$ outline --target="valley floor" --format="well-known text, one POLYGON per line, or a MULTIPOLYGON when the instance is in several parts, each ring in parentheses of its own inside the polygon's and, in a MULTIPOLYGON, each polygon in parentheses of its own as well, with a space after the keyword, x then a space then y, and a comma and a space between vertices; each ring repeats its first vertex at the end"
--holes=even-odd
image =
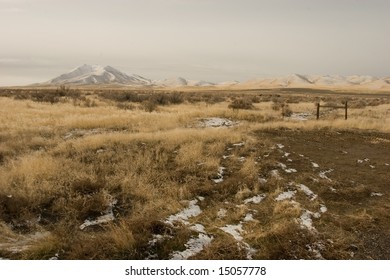
POLYGON ((224 96, 206 95, 196 102, 184 99, 178 104, 160 102, 156 107, 137 101, 117 101, 97 93, 82 94, 76 98, 59 97, 55 102, 42 101, 5 94, 0 99, 0 258, 7 259, 390 259, 390 126, 390 101, 388 97, 355 97, 348 121, 343 120, 341 112, 330 110, 322 112, 320 120, 315 120, 314 97, 329 102, 339 102, 338 96, 310 97, 273 93, 269 96, 261 92, 224 96), (245 99, 246 110, 229 108, 235 99, 245 99))

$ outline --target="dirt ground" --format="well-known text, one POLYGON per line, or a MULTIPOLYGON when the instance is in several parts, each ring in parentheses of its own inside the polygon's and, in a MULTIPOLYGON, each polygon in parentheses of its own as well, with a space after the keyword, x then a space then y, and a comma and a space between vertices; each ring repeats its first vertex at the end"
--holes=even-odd
MULTIPOLYGON (((356 239, 361 241, 357 244, 351 244, 349 250, 352 258, 361 259, 390 259, 390 147, 390 134, 374 132, 340 131, 322 129, 309 131, 284 129, 280 130, 258 131, 255 137, 268 138, 276 143, 280 143, 285 146, 284 151, 291 153, 292 163, 302 180, 310 176, 301 175, 313 173, 315 168, 307 163, 308 160, 318 165, 321 171, 325 170, 329 186, 333 191, 320 191, 320 197, 328 207, 329 214, 335 225, 352 234, 356 239)), ((323 231, 331 230, 331 228, 324 226, 323 231)))

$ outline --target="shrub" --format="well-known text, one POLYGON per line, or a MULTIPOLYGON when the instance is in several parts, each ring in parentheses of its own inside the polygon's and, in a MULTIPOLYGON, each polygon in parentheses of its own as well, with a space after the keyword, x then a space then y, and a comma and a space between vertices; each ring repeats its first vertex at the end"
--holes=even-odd
POLYGON ((285 117, 290 117, 292 114, 293 113, 288 104, 282 104, 282 116, 285 117))
POLYGON ((136 106, 130 103, 124 102, 118 102, 116 105, 116 106, 118 109, 127 110, 135 110, 136 108, 136 106))
POLYGON ((142 101, 142 105, 141 103, 143 109, 147 112, 152 112, 156 110, 158 106, 157 105, 156 101, 152 100, 147 100, 143 102, 142 101))
POLYGON ((243 109, 250 110, 248 109, 253 109, 254 107, 251 100, 247 99, 236 99, 232 101, 232 102, 228 107, 234 110, 243 109))

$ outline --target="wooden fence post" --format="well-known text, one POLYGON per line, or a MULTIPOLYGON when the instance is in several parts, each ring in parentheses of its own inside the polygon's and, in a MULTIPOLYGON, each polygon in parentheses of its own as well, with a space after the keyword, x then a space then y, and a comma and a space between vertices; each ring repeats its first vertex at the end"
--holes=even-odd
POLYGON ((346 100, 345 105, 345 120, 347 120, 348 116, 348 111, 347 113, 348 109, 348 103, 346 100))
POLYGON ((318 101, 317 106, 317 120, 319 120, 320 104, 318 101))

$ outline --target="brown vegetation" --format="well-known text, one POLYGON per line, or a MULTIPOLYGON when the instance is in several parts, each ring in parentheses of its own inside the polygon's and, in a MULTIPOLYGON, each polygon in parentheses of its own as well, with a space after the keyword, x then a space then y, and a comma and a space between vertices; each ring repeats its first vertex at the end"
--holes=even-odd
POLYGON ((292 94, 278 91, 220 92, 174 92, 98 89, 80 90, 61 87, 57 89, 0 89, 0 258, 23 259, 142 259, 151 258, 168 259, 188 249, 188 241, 202 237, 210 242, 188 258, 198 259, 367 259, 388 259, 390 254, 385 244, 389 237, 388 207, 390 194, 385 183, 389 181, 389 170, 390 116, 388 97, 339 96, 332 93, 319 95, 300 92, 292 94), (315 102, 340 102, 347 99, 351 106, 349 121, 337 117, 338 111, 324 112, 320 121, 314 120, 315 102), (209 118, 225 118, 235 123, 229 127, 200 127, 197 122, 209 118), (172 216, 192 205, 195 214, 186 220, 174 220, 172 216), (295 120, 292 113, 307 113, 307 121, 295 120), (292 199, 278 200, 279 196, 289 192, 294 195, 292 199), (313 194, 302 188, 300 184, 307 186, 313 194))

